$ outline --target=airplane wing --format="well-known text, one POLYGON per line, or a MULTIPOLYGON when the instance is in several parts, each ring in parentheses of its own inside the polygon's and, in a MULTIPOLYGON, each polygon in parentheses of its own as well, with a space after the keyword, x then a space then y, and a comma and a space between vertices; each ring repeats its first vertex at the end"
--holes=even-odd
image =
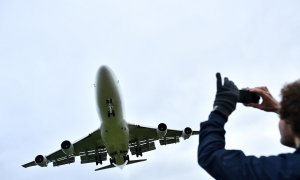
MULTIPOLYGON (((76 142, 72 144, 74 148, 72 155, 67 155, 60 149, 44 157, 43 157, 46 163, 45 166, 49 163, 53 162, 53 166, 59 166, 67 164, 74 163, 76 156, 80 156, 81 164, 90 163, 102 164, 102 161, 107 161, 107 152, 105 147, 101 139, 101 136, 99 128, 93 132, 76 142)), ((160 137, 158 133, 158 129, 136 125, 128 124, 130 134, 129 147, 132 155, 142 156, 142 153, 156 149, 154 141, 159 140, 161 145, 166 145, 180 142, 178 138, 182 137, 186 139, 193 135, 199 134, 199 131, 194 131, 186 132, 187 128, 186 127, 183 131, 177 130, 168 129, 164 135, 165 136, 160 137)), ((22 165, 25 168, 37 165, 36 164, 35 161, 33 161, 22 165)), ((135 160, 127 162, 130 164, 140 162, 145 160, 135 160)), ((108 166, 102 168, 96 169, 99 170, 106 169, 112 167, 108 166)))
POLYGON ((178 130, 166 129, 166 133, 165 135, 160 137, 158 133, 158 129, 156 128, 145 127, 138 125, 136 125, 128 124, 130 135, 130 140, 129 144, 131 153, 132 155, 141 156, 142 156, 142 153, 156 149, 154 141, 159 140, 161 146, 162 145, 166 145, 170 144, 179 143, 179 138, 182 137, 186 139, 193 135, 199 134, 199 131, 193 131, 189 128, 185 128, 184 130, 178 130))
MULTIPOLYGON (((61 149, 54 152, 45 157, 45 161, 48 163, 53 161, 53 166, 58 166, 75 162, 75 156, 80 156, 81 160, 81 164, 94 162, 99 161, 97 162, 101 163, 107 159, 107 154, 106 149, 102 141, 101 142, 101 137, 100 130, 98 129, 73 144, 74 150, 74 152, 69 156, 64 153, 61 149)), ((33 161, 23 165, 22 166, 26 168, 29 167, 34 166, 37 164, 33 161)))

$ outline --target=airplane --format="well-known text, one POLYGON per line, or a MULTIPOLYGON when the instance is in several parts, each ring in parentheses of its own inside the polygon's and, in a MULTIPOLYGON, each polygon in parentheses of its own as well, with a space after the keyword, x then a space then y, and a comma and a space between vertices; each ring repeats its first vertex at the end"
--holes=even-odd
POLYGON ((199 134, 199 131, 194 131, 189 127, 187 127, 182 130, 175 130, 167 129, 167 125, 165 123, 161 123, 155 128, 145 127, 138 125, 130 124, 126 122, 123 116, 123 111, 122 102, 119 89, 119 82, 109 67, 105 66, 101 66, 97 73, 95 88, 96 90, 96 101, 98 113, 101 122, 101 126, 94 131, 78 141, 73 143, 68 140, 63 141, 60 149, 46 156, 42 155, 37 155, 33 161, 22 165, 25 169, 32 166, 48 167, 46 166, 52 162, 54 167, 73 163, 75 162, 75 157, 79 156, 82 164, 91 163, 95 163, 96 166, 107 160, 107 153, 109 156, 110 165, 109 165, 95 169, 95 171, 117 167, 122 168, 127 165, 144 161, 147 159, 142 159, 130 160, 128 155, 129 151, 137 157, 142 156, 144 152, 155 150, 155 141, 159 141, 160 145, 165 145, 178 143, 181 136, 185 141, 192 135, 199 134))

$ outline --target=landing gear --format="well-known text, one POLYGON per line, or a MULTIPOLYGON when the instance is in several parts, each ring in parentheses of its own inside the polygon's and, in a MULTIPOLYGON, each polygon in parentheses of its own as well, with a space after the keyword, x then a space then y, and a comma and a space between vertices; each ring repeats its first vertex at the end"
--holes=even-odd
POLYGON ((115 117, 115 113, 113 103, 111 98, 106 100, 107 110, 108 114, 107 112, 108 116, 108 117, 112 117, 110 116, 115 117))
POLYGON ((106 102, 107 104, 112 103, 112 99, 110 98, 111 99, 107 99, 106 102))
POLYGON ((108 117, 112 117, 110 116, 115 117, 115 113, 113 109, 112 112, 108 112, 108 117))
POLYGON ((129 163, 129 155, 124 155, 124 162, 128 161, 129 163))
POLYGON ((136 149, 136 157, 142 156, 141 157, 143 156, 141 147, 137 146, 136 149))
POLYGON ((96 165, 101 164, 102 166, 102 159, 101 155, 97 155, 99 156, 95 156, 95 159, 96 165))
POLYGON ((115 158, 110 158, 110 163, 111 165, 116 164, 116 162, 115 158))

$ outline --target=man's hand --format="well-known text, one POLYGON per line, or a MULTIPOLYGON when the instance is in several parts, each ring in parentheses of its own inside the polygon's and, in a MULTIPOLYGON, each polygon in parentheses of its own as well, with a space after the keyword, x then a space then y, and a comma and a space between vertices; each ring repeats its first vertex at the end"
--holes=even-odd
POLYGON ((250 88, 249 91, 252 92, 256 93, 260 96, 261 96, 263 100, 260 104, 256 103, 252 103, 246 105, 252 107, 269 112, 274 112, 278 114, 279 114, 280 109, 280 105, 278 101, 271 95, 267 87, 256 87, 254 88, 250 88))
POLYGON ((215 111, 225 116, 226 118, 235 110, 237 101, 239 96, 239 91, 235 84, 226 77, 224 79, 224 85, 222 85, 222 81, 221 74, 219 73, 216 74, 217 82, 217 91, 214 103, 214 111, 215 111))

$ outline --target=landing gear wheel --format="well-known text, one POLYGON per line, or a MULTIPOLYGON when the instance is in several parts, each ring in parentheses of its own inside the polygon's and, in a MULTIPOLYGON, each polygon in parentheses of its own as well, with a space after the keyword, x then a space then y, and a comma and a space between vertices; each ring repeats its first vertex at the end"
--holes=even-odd
POLYGON ((124 162, 127 160, 129 163, 129 155, 124 155, 124 162))
POLYGON ((111 112, 108 111, 108 117, 112 117, 110 116, 115 117, 115 111, 114 110, 111 112))
POLYGON ((116 162, 115 158, 110 158, 110 163, 111 165, 116 164, 116 162))
POLYGON ((142 151, 141 147, 136 147, 136 157, 137 157, 141 156, 142 158, 142 151))
POLYGON ((97 155, 99 156, 95 156, 95 160, 96 164, 97 165, 101 164, 102 166, 102 159, 101 155, 97 155))
POLYGON ((98 157, 96 155, 95 158, 96 165, 97 167, 99 163, 98 162, 98 157))

